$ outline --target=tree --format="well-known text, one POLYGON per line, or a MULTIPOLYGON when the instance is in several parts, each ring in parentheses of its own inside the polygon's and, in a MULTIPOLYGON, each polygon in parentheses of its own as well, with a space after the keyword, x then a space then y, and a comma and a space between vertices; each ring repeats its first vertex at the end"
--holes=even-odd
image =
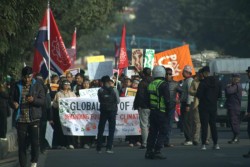
POLYGON ((193 41, 196 43, 198 50, 211 49, 220 51, 224 54, 228 54, 240 57, 247 57, 250 50, 250 36, 248 32, 250 28, 250 10, 249 12, 250 3, 244 0, 234 1, 236 0, 198 0, 200 1, 192 0, 141 0, 137 7, 136 19, 134 23, 135 26, 131 25, 134 29, 135 33, 144 36, 168 38, 174 38, 184 40, 188 42, 193 41))
MULTIPOLYGON (((30 61, 33 56, 33 45, 38 29, 39 24, 47 5, 47 1, 43 0, 29 1, 31 0, 2 0, 0 3, 0 33, 1 37, 0 44, 0 71, 3 73, 7 73, 11 67, 15 67, 18 70, 24 62, 30 61)), ((90 0, 70 0, 61 1, 51 1, 51 7, 58 25, 60 31, 65 41, 66 46, 71 40, 71 36, 74 30, 74 26, 78 28, 78 36, 90 34, 100 29, 104 29, 112 23, 114 22, 115 15, 117 11, 121 10, 123 6, 129 3, 129 0, 90 0)))

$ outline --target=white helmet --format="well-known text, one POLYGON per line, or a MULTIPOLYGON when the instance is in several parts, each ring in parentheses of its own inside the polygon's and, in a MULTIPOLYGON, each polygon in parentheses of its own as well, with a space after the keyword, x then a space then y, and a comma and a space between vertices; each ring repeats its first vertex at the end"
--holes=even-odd
POLYGON ((155 66, 153 69, 152 74, 153 78, 165 78, 166 74, 166 71, 164 67, 162 66, 155 66))

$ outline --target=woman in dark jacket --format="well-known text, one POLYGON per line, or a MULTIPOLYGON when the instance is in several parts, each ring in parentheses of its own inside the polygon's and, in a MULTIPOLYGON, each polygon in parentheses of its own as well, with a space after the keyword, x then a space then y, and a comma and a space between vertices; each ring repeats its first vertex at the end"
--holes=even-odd
POLYGON ((7 130, 7 117, 9 116, 10 112, 8 104, 8 99, 9 97, 8 92, 7 92, 4 84, 0 84, 0 139, 3 140, 7 140, 6 136, 7 130))

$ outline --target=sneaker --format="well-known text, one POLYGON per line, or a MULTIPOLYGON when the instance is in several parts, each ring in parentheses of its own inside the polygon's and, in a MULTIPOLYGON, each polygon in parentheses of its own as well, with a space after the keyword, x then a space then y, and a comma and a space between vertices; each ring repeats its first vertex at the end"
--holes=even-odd
POLYGON ((206 140, 205 145, 209 145, 209 140, 206 140))
POLYGON ((185 141, 183 144, 184 146, 188 146, 193 145, 192 141, 185 141))
POLYGON ((141 149, 146 149, 146 147, 142 145, 138 148, 141 149))
POLYGON ((220 150, 220 146, 217 144, 216 143, 213 147, 214 150, 220 150))
POLYGON ((90 149, 90 146, 88 144, 84 144, 83 148, 86 149, 90 149))
POLYGON ((133 147, 135 146, 131 143, 130 145, 129 143, 129 147, 133 147))
POLYGON ((136 143, 137 146, 141 146, 141 143, 139 142, 136 143))
POLYGON ((250 158, 250 152, 246 154, 243 154, 243 157, 246 158, 250 158))
POLYGON ((238 144, 239 143, 239 139, 233 139, 229 141, 228 140, 228 144, 238 144))
POLYGON ((108 150, 107 148, 106 153, 113 154, 115 152, 113 150, 109 149, 108 150))
POLYGON ((31 167, 37 167, 37 163, 31 163, 31 167))
POLYGON ((1 141, 7 141, 7 138, 0 138, 1 141))
POLYGON ((201 150, 206 150, 206 145, 202 145, 201 150))
POLYGON ((73 145, 69 145, 68 148, 69 149, 74 149, 74 146, 73 145))
POLYGON ((147 150, 145 154, 145 159, 154 159, 154 155, 153 151, 149 151, 147 150))
POLYGON ((168 157, 164 156, 161 152, 155 152, 154 155, 154 159, 166 159, 168 157))

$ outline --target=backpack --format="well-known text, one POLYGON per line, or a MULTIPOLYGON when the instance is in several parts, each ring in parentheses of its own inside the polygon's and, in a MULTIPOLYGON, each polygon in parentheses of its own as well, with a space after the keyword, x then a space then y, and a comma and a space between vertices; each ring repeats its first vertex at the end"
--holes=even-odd
POLYGON ((116 111, 117 109, 117 101, 115 91, 114 92, 113 88, 108 88, 102 87, 104 88, 100 88, 98 93, 100 104, 100 110, 111 111, 116 111))

